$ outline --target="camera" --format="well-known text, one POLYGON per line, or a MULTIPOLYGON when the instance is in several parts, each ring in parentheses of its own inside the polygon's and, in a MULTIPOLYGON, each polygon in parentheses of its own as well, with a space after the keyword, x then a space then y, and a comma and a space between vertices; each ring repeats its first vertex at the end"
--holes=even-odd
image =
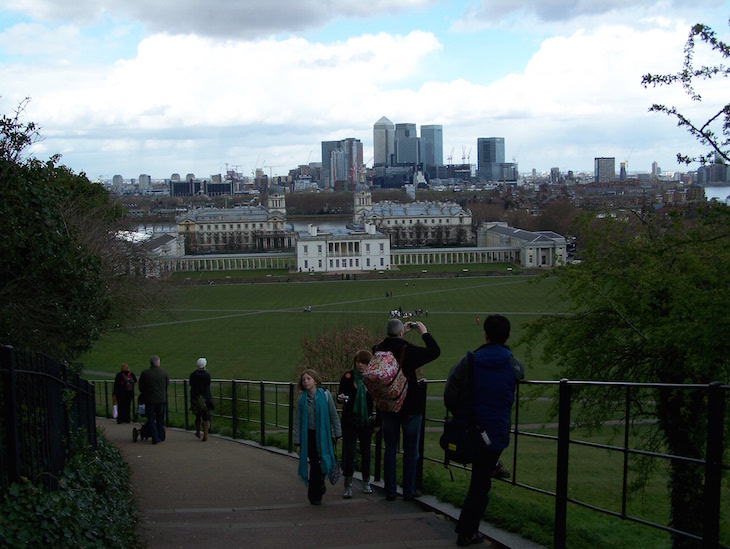
POLYGON ((343 395, 343 403, 347 403, 349 401, 350 397, 347 395, 343 395))
POLYGON ((415 322, 409 322, 408 325, 409 329, 416 329, 417 327, 417 323, 415 322))

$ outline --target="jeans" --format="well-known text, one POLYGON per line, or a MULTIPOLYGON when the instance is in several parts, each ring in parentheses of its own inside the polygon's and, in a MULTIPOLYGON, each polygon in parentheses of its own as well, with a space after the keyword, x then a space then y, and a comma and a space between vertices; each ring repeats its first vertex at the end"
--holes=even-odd
POLYGON ((413 498, 415 494, 415 482, 417 465, 419 457, 419 448, 422 414, 407 414, 391 412, 382 412, 382 422, 383 438, 385 446, 384 455, 384 481, 386 497, 392 498, 396 496, 396 457, 401 427, 403 431, 403 498, 413 498))
POLYGON ((164 413, 165 405, 164 403, 154 404, 147 403, 145 408, 145 412, 150 425, 152 442, 156 444, 165 439, 164 413))
POLYGON ((472 468, 472 473, 469 490, 463 504, 456 528, 457 533, 470 536, 478 532, 480 522, 489 502, 489 492, 491 488, 491 476, 503 450, 493 450, 487 447, 479 447, 472 468))

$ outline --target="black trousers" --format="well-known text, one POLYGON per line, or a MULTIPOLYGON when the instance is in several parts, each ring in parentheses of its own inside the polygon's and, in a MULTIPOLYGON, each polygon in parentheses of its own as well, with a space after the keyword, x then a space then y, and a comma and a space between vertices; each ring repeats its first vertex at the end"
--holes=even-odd
POLYGON ((354 473, 354 465, 358 440, 360 445, 361 467, 362 476, 364 481, 370 477, 371 451, 372 429, 369 425, 356 426, 356 425, 342 423, 343 447, 342 454, 343 472, 343 476, 348 477, 352 477, 354 473))
POLYGON ((503 450, 492 450, 486 447, 478 449, 477 455, 472 466, 472 473, 469 490, 463 504, 456 528, 457 533, 470 536, 478 532, 480 522, 489 502, 489 493, 492 482, 492 473, 503 450))
POLYGON ((322 473, 320 456, 318 452, 316 436, 316 430, 308 430, 308 457, 310 465, 308 488, 308 497, 310 502, 321 502, 324 489, 324 477, 322 473))

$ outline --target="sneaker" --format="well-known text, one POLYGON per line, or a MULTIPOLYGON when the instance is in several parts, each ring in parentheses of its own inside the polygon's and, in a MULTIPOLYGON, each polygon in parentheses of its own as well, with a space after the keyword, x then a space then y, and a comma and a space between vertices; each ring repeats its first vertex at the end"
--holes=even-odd
POLYGON ((352 490, 351 486, 346 486, 344 490, 343 497, 345 499, 351 499, 352 497, 352 490))
POLYGON ((457 538, 457 546, 467 546, 472 545, 481 544, 486 540, 485 536, 478 532, 470 536, 459 534, 457 538))
POLYGON ((365 482, 363 485, 363 493, 366 494, 372 494, 373 492, 373 490, 369 482, 365 482))

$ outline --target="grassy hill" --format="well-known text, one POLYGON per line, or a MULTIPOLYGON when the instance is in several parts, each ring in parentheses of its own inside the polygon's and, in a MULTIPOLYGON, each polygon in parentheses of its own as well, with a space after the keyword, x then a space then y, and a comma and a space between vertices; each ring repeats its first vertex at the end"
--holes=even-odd
MULTIPOLYGON (((475 348, 483 342, 483 329, 475 320, 491 313, 506 314, 513 324, 512 343, 520 337, 522 325, 539 314, 562 309, 548 294, 553 282, 534 284, 535 277, 518 275, 496 276, 489 274, 468 277, 412 278, 377 280, 347 280, 324 282, 296 282, 181 285, 175 289, 175 308, 161 313, 147 313, 142 324, 110 332, 80 359, 87 371, 116 373, 125 361, 136 374, 148 367, 149 356, 157 354, 172 378, 187 378, 199 356, 208 357, 208 370, 214 378, 290 381, 301 353, 300 342, 304 336, 314 336, 338 328, 361 325, 377 336, 375 343, 384 336, 385 324, 392 309, 408 311, 424 310, 421 318, 442 348, 442 357, 423 371, 427 378, 443 378, 466 350, 475 348), (302 312, 305 306, 313 307, 310 313, 302 312)), ((528 365, 531 379, 551 379, 550 373, 538 365, 528 365)), ((417 342, 417 335, 408 333, 407 338, 417 342)))

